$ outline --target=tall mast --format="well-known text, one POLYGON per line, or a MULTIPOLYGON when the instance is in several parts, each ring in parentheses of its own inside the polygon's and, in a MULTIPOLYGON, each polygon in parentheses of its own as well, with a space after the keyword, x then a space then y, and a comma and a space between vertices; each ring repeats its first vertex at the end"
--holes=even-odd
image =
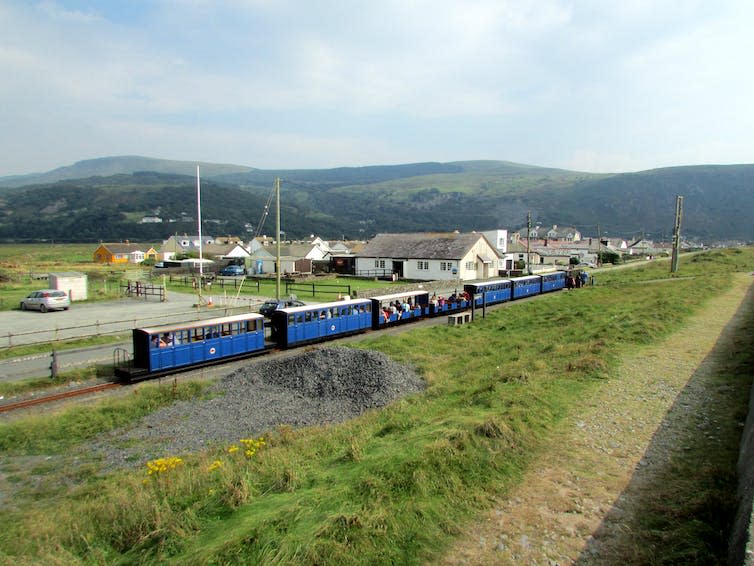
POLYGON ((196 168, 197 196, 197 205, 198 227, 199 249, 199 273, 200 277, 199 288, 202 284, 203 274, 202 236, 202 229, 201 206, 200 170, 199 164, 196 168))
POLYGON ((276 177, 275 181, 276 203, 276 299, 280 300, 281 272, 281 244, 280 240, 281 236, 280 223, 280 178, 276 177))

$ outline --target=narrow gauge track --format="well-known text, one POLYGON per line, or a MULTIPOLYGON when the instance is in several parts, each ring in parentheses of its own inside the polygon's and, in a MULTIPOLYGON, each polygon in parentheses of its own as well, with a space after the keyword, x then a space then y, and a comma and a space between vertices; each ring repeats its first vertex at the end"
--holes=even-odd
POLYGON ((26 399, 19 401, 0 405, 0 413, 9 412, 42 404, 79 397, 111 389, 122 387, 123 384, 111 382, 92 386, 69 390, 64 392, 26 399))
MULTIPOLYGON (((261 357, 285 356, 296 352, 296 348, 289 350, 271 346, 263 350, 245 354, 231 358, 227 358, 188 367, 173 368, 150 376, 152 378, 176 377, 189 378, 198 373, 203 375, 207 370, 222 371, 223 366, 227 369, 239 364, 261 357)), ((0 414, 53 402, 80 397, 99 392, 134 385, 140 381, 133 383, 110 382, 63 392, 0 405, 0 414)), ((442 316, 418 319, 408 324, 403 324, 389 327, 379 331, 387 334, 399 334, 421 326, 432 326, 446 323, 448 317, 442 316)), ((363 338, 365 334, 371 334, 375 330, 368 330, 361 333, 343 336, 316 343, 307 344, 305 348, 316 348, 329 346, 333 343, 354 341, 363 338)), ((502 307, 510 307, 511 301, 485 306, 489 310, 496 310, 502 307)), ((516 300, 522 302, 532 300, 541 295, 526 297, 516 300)), ((483 316, 484 309, 478 308, 479 316, 483 316)))

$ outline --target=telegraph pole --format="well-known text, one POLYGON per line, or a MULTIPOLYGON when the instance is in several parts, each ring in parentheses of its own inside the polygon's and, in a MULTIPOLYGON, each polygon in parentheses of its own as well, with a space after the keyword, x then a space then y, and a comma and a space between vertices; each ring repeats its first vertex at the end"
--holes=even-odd
POLYGON ((598 244, 597 259, 596 263, 597 267, 601 267, 602 264, 601 259, 601 233, 600 226, 598 223, 597 227, 598 235, 598 244))
POLYGON ((674 273, 678 271, 678 264, 680 251, 682 214, 683 200, 683 196, 677 194, 676 202, 675 222, 673 236, 673 244, 671 264, 671 273, 674 273))
POLYGON ((531 259, 530 254, 530 243, 531 221, 531 213, 530 210, 527 214, 527 245, 526 249, 527 253, 527 272, 530 276, 532 273, 532 271, 530 263, 531 259))

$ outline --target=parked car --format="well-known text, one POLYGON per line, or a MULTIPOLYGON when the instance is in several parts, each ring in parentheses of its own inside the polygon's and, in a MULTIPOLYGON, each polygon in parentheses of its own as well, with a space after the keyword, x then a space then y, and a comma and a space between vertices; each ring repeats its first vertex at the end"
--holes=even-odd
POLYGON ((224 267, 218 271, 218 275, 223 276, 236 276, 245 275, 246 272, 244 267, 240 265, 229 265, 224 267))
POLYGON ((70 299, 66 292, 59 290, 45 289, 30 293, 28 296, 21 300, 20 305, 21 310, 27 310, 31 309, 38 310, 42 312, 59 309, 66 310, 70 307, 70 299))
POLYGON ((291 307, 303 306, 306 304, 300 300, 292 299, 282 299, 278 300, 274 299, 269 299, 262 304, 259 310, 259 313, 269 318, 275 310, 291 307))

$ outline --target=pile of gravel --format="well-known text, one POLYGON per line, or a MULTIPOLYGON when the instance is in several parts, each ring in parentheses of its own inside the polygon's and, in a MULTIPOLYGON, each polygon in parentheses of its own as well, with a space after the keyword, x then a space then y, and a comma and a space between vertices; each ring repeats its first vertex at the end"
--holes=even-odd
POLYGON ((323 348, 285 357, 259 360, 229 374, 212 386, 213 398, 208 400, 179 402, 153 413, 128 430, 115 432, 94 447, 97 452, 102 453, 108 466, 141 465, 150 459, 196 451, 211 445, 233 443, 242 438, 262 435, 280 425, 300 427, 345 421, 369 409, 385 406, 397 398, 421 391, 425 384, 411 369, 397 363, 381 353, 347 348, 323 348))

